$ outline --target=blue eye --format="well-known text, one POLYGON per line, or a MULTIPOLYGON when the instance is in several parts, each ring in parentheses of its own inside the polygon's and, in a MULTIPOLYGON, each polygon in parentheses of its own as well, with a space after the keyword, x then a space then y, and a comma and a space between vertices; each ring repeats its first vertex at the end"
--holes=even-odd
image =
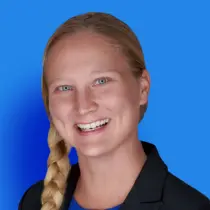
POLYGON ((64 86, 59 86, 58 89, 60 91, 65 91, 72 90, 72 87, 68 85, 62 85, 64 86))
POLYGON ((106 78, 99 78, 101 79, 97 79, 95 84, 97 85, 101 85, 107 83, 108 81, 108 79, 106 78))

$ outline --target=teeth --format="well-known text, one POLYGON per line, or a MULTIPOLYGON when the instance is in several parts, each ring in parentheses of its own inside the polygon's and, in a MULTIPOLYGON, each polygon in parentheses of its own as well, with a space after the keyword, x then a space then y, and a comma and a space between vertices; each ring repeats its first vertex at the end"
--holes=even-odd
POLYGON ((92 126, 89 124, 87 125, 83 125, 83 128, 88 129, 92 126))
POLYGON ((96 124, 94 123, 92 123, 90 124, 91 128, 97 127, 96 126, 96 124))
POLYGON ((104 125, 104 124, 109 122, 109 119, 103 119, 105 120, 98 121, 88 124, 77 124, 78 127, 83 130, 87 130, 91 129, 92 130, 99 126, 104 125))

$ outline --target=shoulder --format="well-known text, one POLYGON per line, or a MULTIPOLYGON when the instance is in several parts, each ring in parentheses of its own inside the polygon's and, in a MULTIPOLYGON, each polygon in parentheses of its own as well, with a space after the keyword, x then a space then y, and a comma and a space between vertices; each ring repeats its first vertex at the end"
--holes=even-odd
POLYGON ((208 198, 200 192, 183 181, 177 177, 170 173, 168 173, 164 187, 163 200, 167 207, 168 206, 172 206, 177 207, 174 209, 187 210, 210 210, 210 202, 209 198, 208 198))
POLYGON ((43 180, 34 184, 26 190, 26 191, 22 197, 19 203, 19 207, 18 210, 29 210, 27 209, 34 210, 40 210, 41 208, 41 195, 43 190, 44 182, 43 180))

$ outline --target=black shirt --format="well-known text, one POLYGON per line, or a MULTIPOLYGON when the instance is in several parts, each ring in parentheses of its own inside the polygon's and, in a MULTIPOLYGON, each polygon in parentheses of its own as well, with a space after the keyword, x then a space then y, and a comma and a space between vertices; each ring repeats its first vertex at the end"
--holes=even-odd
MULTIPOLYGON (((210 210, 210 200, 205 196, 190 186, 179 179, 169 172, 167 167, 159 155, 157 150, 155 146, 151 144, 146 142, 142 142, 143 147, 145 152, 147 156, 147 159, 132 188, 129 193, 122 205, 121 204, 120 210, 210 210)), ((19 206, 19 210, 41 210, 41 195, 43 188, 43 180, 31 186, 27 191, 26 191, 21 200, 19 206)), ((78 179, 80 175, 79 165, 75 163, 71 168, 67 181, 67 186, 62 205, 60 210, 68 210, 78 179)))

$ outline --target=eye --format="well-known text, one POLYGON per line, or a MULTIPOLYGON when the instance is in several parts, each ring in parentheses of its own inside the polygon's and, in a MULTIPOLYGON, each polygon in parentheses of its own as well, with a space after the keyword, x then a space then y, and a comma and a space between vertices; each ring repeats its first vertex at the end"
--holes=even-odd
POLYGON ((72 86, 68 85, 63 85, 61 86, 60 86, 56 89, 59 91, 66 92, 64 91, 72 90, 72 86))
POLYGON ((108 78, 104 77, 102 78, 100 78, 96 80, 95 85, 102 85, 108 82, 108 78))

